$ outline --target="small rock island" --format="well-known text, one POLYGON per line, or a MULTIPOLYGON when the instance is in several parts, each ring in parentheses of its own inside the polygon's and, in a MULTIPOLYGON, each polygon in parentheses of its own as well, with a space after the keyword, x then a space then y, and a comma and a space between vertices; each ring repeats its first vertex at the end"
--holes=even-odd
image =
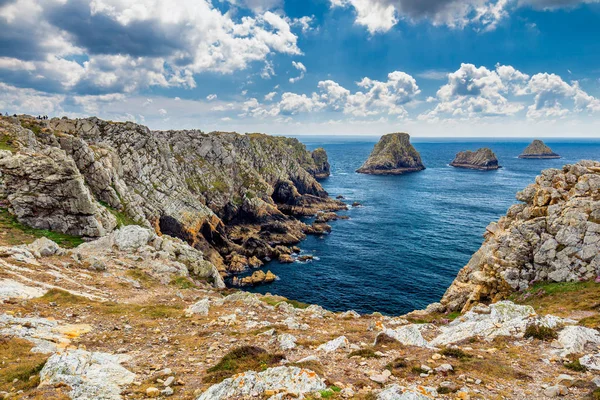
POLYGON ((524 159, 557 159, 561 156, 552 151, 543 141, 539 140, 534 140, 529 146, 528 145, 520 156, 519 154, 519 158, 524 159))
POLYGON ((500 168, 497 157, 491 149, 487 148, 481 148, 475 151, 467 151, 459 152, 450 164, 453 167, 487 171, 492 170, 496 170, 500 168))
POLYGON ((406 133, 391 133, 381 137, 379 141, 375 146, 369 157, 361 167, 356 172, 365 174, 388 175, 398 175, 410 172, 417 172, 425 169, 418 151, 414 148, 410 142, 410 135, 406 133))
POLYGON ((316 165, 316 169, 314 171, 313 176, 317 179, 324 179, 330 176, 330 165, 328 161, 328 157, 325 149, 320 147, 312 151, 311 155, 315 165, 316 165))

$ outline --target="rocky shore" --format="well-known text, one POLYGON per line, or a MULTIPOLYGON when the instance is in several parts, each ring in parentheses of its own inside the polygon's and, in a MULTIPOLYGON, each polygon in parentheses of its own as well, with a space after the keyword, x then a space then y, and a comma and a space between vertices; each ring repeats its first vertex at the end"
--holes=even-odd
POLYGON ((381 137, 368 158, 365 162, 356 172, 365 174, 384 175, 398 175, 406 173, 420 171, 425 169, 418 151, 414 148, 410 142, 410 136, 406 133, 391 133, 381 137))
POLYGON ((539 140, 534 140, 531 144, 527 146, 521 155, 519 155, 519 158, 524 159, 556 159, 561 157, 552 151, 543 141, 539 140))
POLYGON ((104 236, 124 225, 137 224, 183 240, 203 253, 219 270, 223 276, 242 272, 256 264, 249 261, 253 257, 264 260, 290 253, 289 247, 303 240, 307 234, 324 234, 330 229, 324 224, 308 225, 298 220, 297 216, 314 215, 320 211, 331 212, 347 208, 343 202, 329 198, 317 180, 330 175, 326 152, 320 148, 311 153, 296 139, 255 134, 243 135, 223 132, 179 131, 154 132, 139 124, 103 121, 97 118, 40 120, 23 115, 18 117, 0 117, 0 127, 3 149, 0 153, 1 197, 5 207, 22 223, 34 228, 50 230, 82 237, 87 240, 104 236))
POLYGON ((496 170, 500 168, 497 157, 491 149, 487 148, 481 148, 475 151, 467 151, 459 152, 450 164, 453 167, 488 171, 489 170, 496 170))

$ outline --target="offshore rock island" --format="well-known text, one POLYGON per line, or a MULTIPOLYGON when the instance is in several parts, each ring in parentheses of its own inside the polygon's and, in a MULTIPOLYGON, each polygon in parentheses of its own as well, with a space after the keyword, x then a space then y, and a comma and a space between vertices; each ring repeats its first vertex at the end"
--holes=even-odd
POLYGON ((557 159, 561 157, 552 151, 543 141, 539 140, 534 140, 531 144, 527 146, 521 155, 519 155, 519 158, 526 159, 557 159))
POLYGON ((475 151, 469 151, 459 152, 450 164, 452 167, 471 169, 486 171, 491 170, 496 170, 500 168, 497 157, 491 149, 487 148, 481 148, 475 151))
MULTIPOLYGON (((484 243, 456 278, 440 302, 401 316, 336 312, 271 294, 262 295, 224 288, 223 275, 258 266, 272 256, 287 259, 302 236, 324 230, 344 204, 329 198, 315 177, 327 175, 329 164, 322 151, 310 153, 298 140, 256 134, 246 135, 192 131, 153 132, 138 124, 101 121, 95 118, 38 120, 24 116, 0 119, 0 305, 0 399, 136 399, 161 398, 206 400, 291 399, 425 400, 438 399, 597 399, 600 392, 599 278, 600 270, 600 162, 588 161, 543 171, 530 186, 517 194, 518 203, 503 217, 487 226, 484 243), (307 224, 294 217, 316 215, 315 223, 307 224)), ((385 135, 373 158, 392 156, 391 169, 425 167, 405 134, 385 135)), ((273 273, 258 271, 246 280, 251 284, 275 279, 273 273)))
POLYGON ((365 174, 384 175, 399 175, 407 173, 420 171, 425 169, 419 153, 410 142, 410 136, 406 133, 391 133, 381 137, 368 158, 365 162, 356 172, 365 174))

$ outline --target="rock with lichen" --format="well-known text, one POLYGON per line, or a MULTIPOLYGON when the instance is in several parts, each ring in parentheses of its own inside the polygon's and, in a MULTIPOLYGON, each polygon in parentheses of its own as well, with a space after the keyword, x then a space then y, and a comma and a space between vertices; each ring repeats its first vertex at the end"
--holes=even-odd
POLYGON ((375 146, 369 157, 361 167, 356 172, 365 174, 388 175, 396 175, 423 170, 425 167, 422 162, 420 155, 410 142, 410 136, 406 133, 393 133, 382 136, 375 146))

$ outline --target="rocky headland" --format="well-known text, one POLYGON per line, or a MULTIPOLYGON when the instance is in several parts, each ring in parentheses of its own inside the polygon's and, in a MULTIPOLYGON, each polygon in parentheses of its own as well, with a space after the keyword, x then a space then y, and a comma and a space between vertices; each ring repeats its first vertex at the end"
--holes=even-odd
MULTIPOLYGON (((241 251, 222 253, 215 238, 244 248, 243 241, 234 241, 236 230, 261 229, 261 222, 241 224, 238 213, 222 214, 218 204, 195 202, 166 169, 164 181, 146 183, 152 169, 164 162, 185 181, 191 168, 205 168, 199 179, 215 179, 209 168, 193 157, 220 142, 224 150, 210 160, 232 173, 240 161, 268 175, 269 159, 260 159, 255 151, 273 151, 280 164, 288 163, 289 170, 278 170, 278 180, 263 179, 276 193, 277 182, 288 178, 287 189, 298 194, 302 212, 339 205, 319 193, 308 194, 301 182, 317 191, 311 154, 291 140, 251 135, 192 133, 203 139, 173 153, 169 146, 151 156, 143 154, 153 140, 165 140, 173 134, 145 132, 135 140, 102 138, 122 125, 105 122, 105 131, 83 120, 60 120, 48 123, 85 124, 79 133, 47 126, 36 127, 26 119, 2 121, 1 184, 4 207, 0 212, 0 399, 137 399, 160 398, 208 400, 289 399, 427 400, 434 399, 597 399, 600 395, 600 309, 600 278, 600 163, 588 161, 546 171, 516 197, 522 202, 487 228, 485 243, 455 280, 441 302, 402 316, 362 315, 354 311, 335 312, 278 296, 254 294, 226 288, 213 254, 236 269, 262 261, 241 251), (160 222, 150 218, 153 211, 169 210, 170 215, 178 215, 173 200, 183 209, 205 210, 214 229, 185 230, 203 234, 197 241, 171 236, 160 222), (124 208, 108 206, 112 188, 124 208), (69 226, 79 227, 86 235, 74 235, 69 226), (181 154, 187 162, 168 160, 181 154), (140 215, 124 212, 139 207, 140 215), (133 159, 139 181, 133 179, 133 159)), ((267 205, 263 223, 272 223, 275 215, 284 226, 298 222, 280 200, 258 197, 267 205)), ((322 224, 337 217, 322 209, 318 216, 322 224)), ((273 275, 255 273, 247 280, 275 279, 273 275)), ((233 176, 227 187, 248 188, 233 176)), ((281 258, 296 250, 291 246, 280 246, 281 258)), ((222 195, 206 193, 205 199, 218 199, 222 195)), ((278 235, 290 234, 281 227, 278 235)))
POLYGON ((489 170, 496 170, 500 168, 497 157, 491 149, 487 148, 481 148, 475 151, 467 151, 459 152, 450 164, 453 167, 488 171, 489 170))
POLYGON ((259 263, 249 261, 252 257, 265 260, 291 253, 290 246, 299 242, 308 234, 321 234, 328 231, 326 224, 306 225, 295 217, 345 209, 345 203, 330 198, 316 179, 329 176, 329 165, 325 151, 320 148, 311 153, 296 139, 263 135, 219 132, 205 133, 197 130, 156 132, 135 123, 118 123, 92 118, 73 120, 67 118, 40 120, 25 115, 17 117, 1 117, 0 131, 3 147, 0 153, 1 197, 5 207, 19 222, 29 226, 82 237, 87 240, 105 236, 120 226, 137 224, 183 240, 200 251, 225 276, 243 271, 259 263))
POLYGON ((365 174, 386 175, 396 175, 424 170, 425 168, 421 159, 420 155, 410 142, 410 136, 406 133, 391 133, 381 137, 368 158, 360 168, 356 172, 365 174))
POLYGON ((535 140, 526 147, 521 155, 519 155, 519 158, 524 159, 557 159, 561 157, 552 151, 543 141, 539 140, 535 140))

